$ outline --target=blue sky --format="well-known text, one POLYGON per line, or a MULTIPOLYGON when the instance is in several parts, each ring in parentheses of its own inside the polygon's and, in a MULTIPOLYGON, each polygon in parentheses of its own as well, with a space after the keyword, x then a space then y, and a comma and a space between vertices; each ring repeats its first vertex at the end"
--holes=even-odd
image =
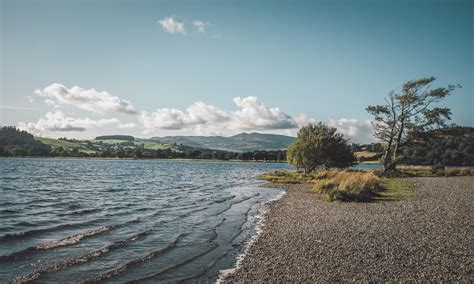
POLYGON ((435 87, 457 82, 463 86, 443 103, 453 110, 453 122, 474 127, 473 110, 473 15, 474 5, 472 1, 75 1, 20 1, 1 1, 1 124, 23 126, 40 135, 91 138, 98 134, 126 133, 144 137, 174 134, 220 134, 229 135, 243 131, 253 131, 294 134, 299 124, 311 119, 329 122, 357 142, 371 139, 367 122, 370 117, 364 110, 367 105, 383 103, 383 97, 406 81, 432 75, 438 78, 435 87), (92 99, 88 105, 81 105, 84 100, 61 98, 65 93, 92 99), (134 109, 127 112, 112 104, 117 103, 123 107, 124 100, 134 109), (103 99, 103 109, 91 105, 103 99), (200 21, 203 30, 199 31, 195 21, 200 21))

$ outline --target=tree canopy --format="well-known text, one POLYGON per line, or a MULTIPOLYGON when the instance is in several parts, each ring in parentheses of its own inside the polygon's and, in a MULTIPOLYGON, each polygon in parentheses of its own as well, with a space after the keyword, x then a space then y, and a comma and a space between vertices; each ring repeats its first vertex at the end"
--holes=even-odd
POLYGON ((356 160, 347 139, 344 138, 342 134, 336 132, 336 129, 328 126, 321 122, 317 124, 311 123, 301 128, 298 132, 297 140, 289 146, 287 154, 288 163, 297 167, 303 168, 306 174, 313 171, 318 167, 335 167, 340 168, 350 166, 354 164, 356 160))
POLYGON ((431 85, 436 79, 434 76, 406 82, 403 86, 400 93, 390 92, 383 105, 368 106, 366 110, 374 116, 374 121, 375 137, 386 143, 386 148, 382 159, 385 172, 395 170, 400 157, 399 158, 400 147, 407 144, 412 133, 426 131, 445 126, 447 121, 451 119, 451 113, 449 108, 434 107, 433 105, 439 102, 444 98, 452 93, 459 85, 449 85, 445 87, 432 88, 431 85))
POLYGON ((50 151, 50 147, 34 139, 34 136, 25 131, 18 130, 14 127, 5 126, 0 129, 0 156, 45 156, 49 155, 50 151))

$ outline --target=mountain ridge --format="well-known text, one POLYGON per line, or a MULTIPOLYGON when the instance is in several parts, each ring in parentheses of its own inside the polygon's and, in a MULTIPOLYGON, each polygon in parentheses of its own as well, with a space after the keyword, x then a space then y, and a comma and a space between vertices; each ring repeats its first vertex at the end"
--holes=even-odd
POLYGON ((192 147, 232 151, 243 152, 259 150, 278 150, 285 149, 297 138, 289 136, 276 134, 267 134, 254 132, 248 133, 244 132, 229 137, 221 136, 188 136, 184 135, 155 137, 151 137, 150 140, 158 141, 167 144, 181 144, 192 147))

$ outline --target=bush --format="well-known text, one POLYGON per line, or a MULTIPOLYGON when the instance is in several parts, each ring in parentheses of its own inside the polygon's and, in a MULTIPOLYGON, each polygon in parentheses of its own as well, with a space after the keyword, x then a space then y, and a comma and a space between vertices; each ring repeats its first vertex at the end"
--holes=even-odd
POLYGON ((305 173, 308 174, 320 167, 327 167, 344 168, 352 165, 357 161, 348 142, 341 133, 337 133, 336 128, 330 127, 320 122, 317 124, 310 123, 299 130, 297 140, 288 147, 287 156, 288 163, 299 168, 303 168, 305 173))
POLYGON ((325 198, 330 201, 368 201, 378 192, 383 189, 380 178, 371 172, 359 172, 337 171, 325 171, 320 174, 321 179, 315 181, 315 185, 313 190, 324 195, 325 198))

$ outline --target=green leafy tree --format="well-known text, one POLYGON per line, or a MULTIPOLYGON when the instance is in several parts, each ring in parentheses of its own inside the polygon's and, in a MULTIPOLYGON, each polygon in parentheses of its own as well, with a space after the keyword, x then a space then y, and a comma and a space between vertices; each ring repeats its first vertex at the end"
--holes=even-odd
POLYGON ((365 109, 374 116, 374 136, 380 140, 386 143, 385 151, 382 160, 385 172, 396 170, 396 166, 400 159, 399 154, 400 148, 408 142, 412 133, 425 131, 446 125, 446 121, 450 119, 451 111, 447 108, 433 107, 433 105, 439 102, 444 98, 452 93, 455 88, 461 86, 449 85, 447 87, 431 88, 431 84, 437 79, 434 76, 406 82, 402 87, 401 93, 390 92, 383 105, 369 106, 365 109))
POLYGON ((336 129, 328 126, 321 122, 317 124, 311 123, 301 128, 298 132, 297 140, 289 146, 287 154, 287 161, 298 168, 303 168, 305 173, 309 173, 320 167, 335 167, 339 168, 346 167, 353 165, 356 160, 347 139, 344 138, 342 134, 336 132, 336 129))

